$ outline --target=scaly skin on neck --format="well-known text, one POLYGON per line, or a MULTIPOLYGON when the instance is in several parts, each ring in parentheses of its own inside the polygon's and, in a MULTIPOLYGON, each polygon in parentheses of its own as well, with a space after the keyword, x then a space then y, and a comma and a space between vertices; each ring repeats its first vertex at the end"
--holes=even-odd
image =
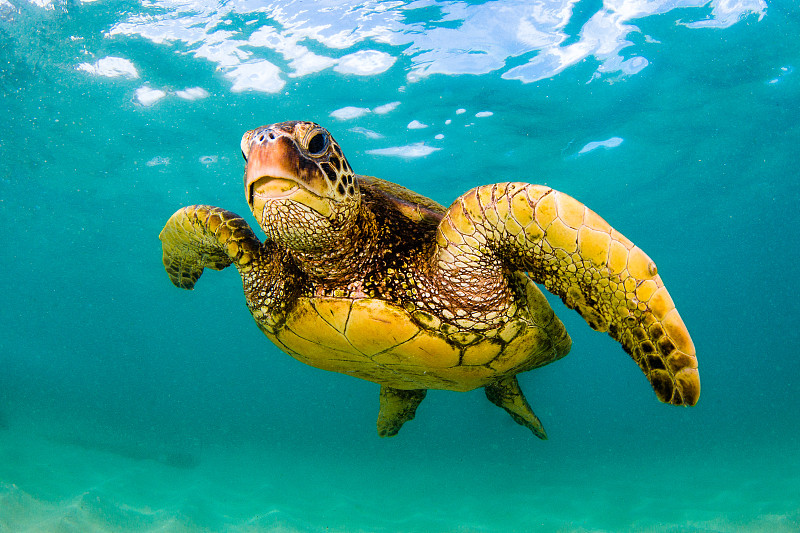
POLYGON ((330 235, 325 235, 322 239, 328 243, 327 247, 309 252, 293 249, 288 252, 295 260, 296 265, 312 279, 321 284, 337 286, 361 279, 378 247, 376 222, 373 214, 361 205, 352 217, 345 220, 341 228, 330 227, 330 235))

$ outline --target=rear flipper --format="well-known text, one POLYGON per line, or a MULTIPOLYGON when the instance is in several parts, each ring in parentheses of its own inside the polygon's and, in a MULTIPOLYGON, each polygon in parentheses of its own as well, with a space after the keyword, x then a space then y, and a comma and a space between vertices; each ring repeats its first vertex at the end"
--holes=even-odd
POLYGON ((390 437, 396 435, 404 423, 413 419, 418 406, 425 397, 427 392, 427 389, 407 390, 396 389, 382 385, 380 392, 380 409, 377 422, 377 429, 380 437, 390 437))
POLYGON ((543 440, 547 440, 547 436, 542 424, 538 418, 533 412, 519 386, 516 376, 512 376, 485 387, 485 392, 487 397, 491 402, 507 411, 511 416, 515 422, 529 429, 539 438, 543 440))

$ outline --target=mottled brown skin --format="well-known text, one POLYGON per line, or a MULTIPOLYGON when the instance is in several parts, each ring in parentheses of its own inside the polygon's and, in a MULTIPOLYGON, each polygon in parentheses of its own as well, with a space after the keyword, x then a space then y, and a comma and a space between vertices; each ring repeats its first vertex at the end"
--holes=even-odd
POLYGON ((585 318, 591 327, 616 338, 644 372, 661 401, 677 405, 695 405, 700 389, 694 345, 650 258, 579 201, 546 187, 522 183, 501 183, 477 187, 458 198, 448 209, 396 184, 353 173, 339 146, 325 129, 310 122, 284 122, 245 132, 241 145, 246 162, 245 193, 250 208, 268 238, 262 244, 242 218, 219 208, 203 205, 186 207, 173 214, 161 234, 165 267, 174 285, 191 290, 205 267, 219 270, 234 263, 240 272, 248 306, 259 328, 283 351, 312 366, 355 376, 381 384, 378 431, 381 436, 394 436, 405 422, 412 419, 428 388, 465 391, 484 386, 487 398, 541 438, 547 437, 520 388, 515 375, 566 356, 572 340, 534 282, 542 284, 585 318))

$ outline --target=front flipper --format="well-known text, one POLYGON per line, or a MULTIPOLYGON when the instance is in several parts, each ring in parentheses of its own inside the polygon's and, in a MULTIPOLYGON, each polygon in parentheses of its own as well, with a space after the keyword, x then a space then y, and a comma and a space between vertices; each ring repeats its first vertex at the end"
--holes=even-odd
POLYGON ((529 429, 539 438, 543 440, 547 440, 547 436, 542 424, 538 418, 533 412, 519 386, 516 376, 512 376, 485 387, 485 393, 487 397, 491 402, 507 411, 515 422, 529 429))
POLYGON ((233 213, 217 207, 202 205, 195 205, 182 208, 172 215, 159 235, 163 250, 163 263, 168 274, 173 283, 180 288, 191 289, 206 267, 219 271, 234 263, 240 271, 246 270, 257 254, 262 245, 245 220, 233 213))
POLYGON ((520 183, 501 183, 478 187, 464 194, 451 205, 438 227, 436 258, 439 274, 453 283, 478 277, 497 275, 496 259, 509 268, 528 271, 531 278, 562 298, 567 306, 578 311, 593 329, 610 333, 633 358, 648 378, 660 401, 677 405, 694 405, 699 398, 700 386, 695 349, 688 332, 657 272, 656 265, 645 253, 584 205, 571 197, 547 187, 520 183))
POLYGON ((380 395, 380 409, 377 422, 377 429, 380 437, 390 437, 396 435, 404 423, 413 419, 418 406, 426 396, 427 389, 406 390, 396 389, 386 386, 381 386, 380 395))

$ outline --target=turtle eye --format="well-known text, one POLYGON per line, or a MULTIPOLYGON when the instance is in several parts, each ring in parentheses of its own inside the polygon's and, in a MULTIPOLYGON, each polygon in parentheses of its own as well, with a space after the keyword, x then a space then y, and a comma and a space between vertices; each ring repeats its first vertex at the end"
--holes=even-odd
POLYGON ((324 154, 328 148, 329 142, 327 134, 321 131, 316 131, 309 139, 307 145, 307 149, 310 155, 315 156, 320 156, 324 154))

